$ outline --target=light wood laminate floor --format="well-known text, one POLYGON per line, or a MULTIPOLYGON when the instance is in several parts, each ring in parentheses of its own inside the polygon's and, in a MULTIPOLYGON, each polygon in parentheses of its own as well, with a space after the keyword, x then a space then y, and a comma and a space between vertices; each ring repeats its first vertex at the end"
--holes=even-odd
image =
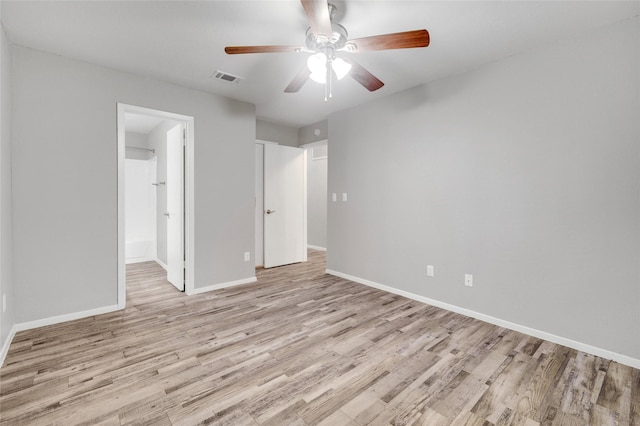
POLYGON ((153 425, 450 425, 640 425, 640 371, 610 361, 325 274, 324 253, 311 251, 309 263, 258 271, 259 282, 193 296, 182 294, 165 281, 163 269, 151 262, 127 267, 127 305, 126 310, 17 333, 0 374, 0 425, 148 424, 153 425))

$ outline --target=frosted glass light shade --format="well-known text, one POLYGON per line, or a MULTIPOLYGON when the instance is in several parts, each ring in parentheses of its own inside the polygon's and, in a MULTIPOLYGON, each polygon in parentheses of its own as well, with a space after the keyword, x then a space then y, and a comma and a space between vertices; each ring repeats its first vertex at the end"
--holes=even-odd
MULTIPOLYGON (((310 56, 307 61, 308 68, 311 72, 310 78, 317 83, 323 84, 326 82, 327 62, 327 56, 321 52, 310 56)), ((352 66, 341 58, 335 58, 330 62, 332 69, 335 73, 337 78, 340 80, 348 74, 352 67, 352 66)))
POLYGON ((335 72, 338 79, 340 80, 346 76, 352 68, 351 64, 347 63, 347 62, 340 58, 336 58, 331 62, 333 71, 335 72))
POLYGON ((323 84, 326 82, 326 73, 324 72, 314 72, 316 73, 311 73, 310 78, 312 80, 318 83, 323 84))
POLYGON ((322 53, 317 53, 310 56, 307 61, 307 65, 311 73, 310 78, 314 81, 320 83, 326 83, 326 64, 327 60, 326 56, 322 53))

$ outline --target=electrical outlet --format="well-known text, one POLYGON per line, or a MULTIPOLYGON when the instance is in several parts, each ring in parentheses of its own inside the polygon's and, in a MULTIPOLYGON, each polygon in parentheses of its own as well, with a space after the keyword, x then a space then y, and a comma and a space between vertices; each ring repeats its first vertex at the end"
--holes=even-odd
POLYGON ((343 202, 347 202, 348 201, 347 194, 348 193, 343 193, 342 196, 342 200, 343 202))
POLYGON ((250 261, 250 252, 245 252, 244 255, 244 261, 247 262, 245 261, 250 261))
POLYGON ((473 278, 471 274, 465 274, 465 282, 464 280, 465 286, 472 287, 473 285, 473 278))
POLYGON ((432 265, 427 265, 427 276, 432 277, 434 277, 434 266, 432 265))
POLYGON ((4 313, 6 310, 6 294, 3 294, 2 297, 2 312, 4 313))
POLYGON ((332 202, 336 202, 337 200, 337 195, 336 193, 332 193, 332 202))

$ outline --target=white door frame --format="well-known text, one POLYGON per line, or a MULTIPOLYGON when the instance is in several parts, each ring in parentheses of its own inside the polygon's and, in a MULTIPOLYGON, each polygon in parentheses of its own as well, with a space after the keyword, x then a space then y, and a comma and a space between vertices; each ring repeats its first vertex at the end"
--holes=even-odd
POLYGON ((183 123, 186 134, 185 159, 185 193, 184 213, 185 241, 185 292, 192 295, 194 291, 193 273, 194 269, 194 139, 194 117, 121 103, 117 103, 117 201, 118 207, 117 236, 117 265, 118 271, 117 276, 118 290, 117 297, 119 309, 124 309, 126 304, 125 228, 125 180, 124 176, 125 156, 125 113, 132 113, 150 115, 183 123))

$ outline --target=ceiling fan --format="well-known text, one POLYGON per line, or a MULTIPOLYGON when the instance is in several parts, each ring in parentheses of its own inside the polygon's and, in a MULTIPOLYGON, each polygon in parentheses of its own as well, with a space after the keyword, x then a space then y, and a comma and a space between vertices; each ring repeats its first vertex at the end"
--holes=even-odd
POLYGON ((332 97, 331 90, 331 82, 334 77, 341 79, 348 74, 369 91, 374 91, 383 87, 384 83, 350 57, 343 54, 394 49, 425 47, 429 46, 429 32, 425 29, 380 35, 348 40, 348 31, 341 25, 333 22, 336 12, 335 5, 329 4, 327 0, 300 0, 306 15, 310 26, 307 30, 305 46, 281 46, 275 45, 253 46, 227 46, 224 51, 228 54, 273 53, 312 53, 307 60, 307 65, 301 69, 284 91, 288 93, 294 93, 299 91, 309 79, 325 84, 325 101, 332 97))

